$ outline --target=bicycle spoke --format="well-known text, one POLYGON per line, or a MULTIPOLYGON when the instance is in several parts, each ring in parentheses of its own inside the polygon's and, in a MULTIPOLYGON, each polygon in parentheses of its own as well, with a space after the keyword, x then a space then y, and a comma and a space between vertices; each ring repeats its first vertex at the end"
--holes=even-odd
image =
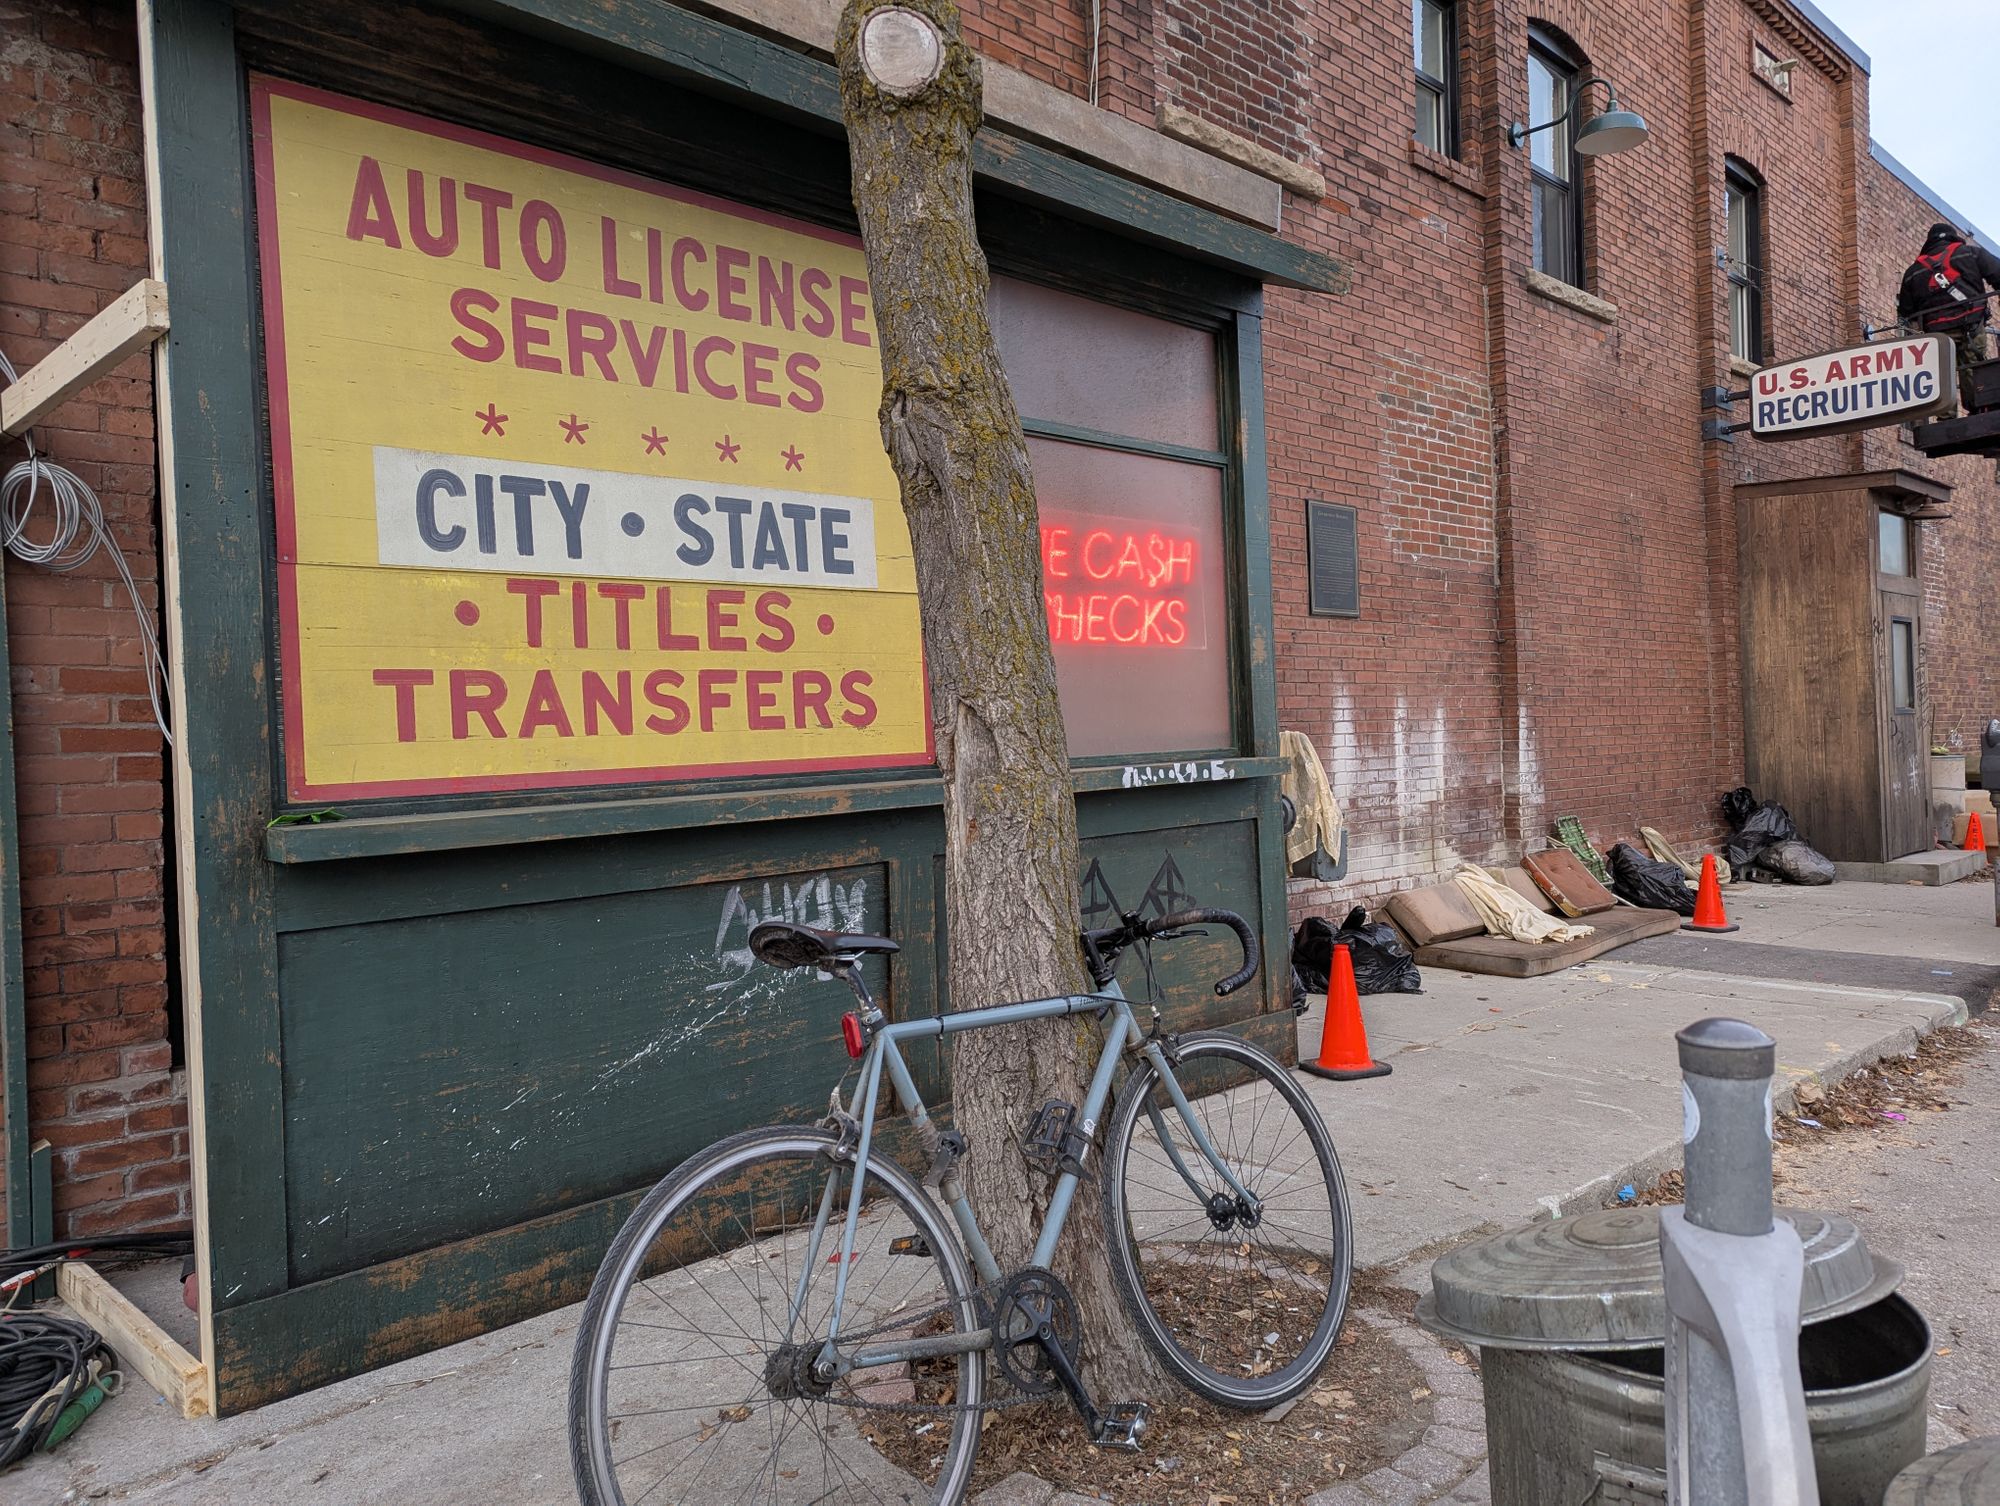
POLYGON ((1171 1369, 1199 1392, 1232 1405, 1264 1406, 1298 1393, 1330 1350, 1344 1309, 1348 1262, 1343 1198, 1318 1119, 1280 1067, 1242 1042, 1212 1037, 1184 1044, 1183 1087, 1195 1083, 1188 1113, 1150 1111, 1145 1104, 1172 1097, 1153 1080, 1139 1079, 1121 1099, 1113 1127, 1115 1159, 1107 1155, 1107 1195, 1116 1258, 1124 1260, 1142 1329, 1171 1369), (1252 1198, 1254 1211, 1238 1209, 1231 1180, 1252 1198))
MULTIPOLYGON (((849 1506, 935 1498, 947 1475, 961 1489, 976 1440, 982 1353, 864 1371, 823 1397, 774 1395, 766 1371, 810 1388, 808 1363, 825 1335, 843 1259, 837 1243, 853 1184, 851 1168, 826 1169, 824 1135, 773 1131, 765 1137, 784 1148, 722 1162, 654 1214, 643 1201, 623 1255, 624 1285, 585 1326, 579 1334, 579 1375, 599 1366, 580 1477, 591 1468, 619 1483, 625 1506, 704 1506, 733 1500, 799 1506, 849 1506), (862 1429, 871 1384, 905 1376, 921 1388, 919 1406, 948 1394, 940 1420, 945 1430, 920 1442, 893 1427, 862 1429), (822 1192, 835 1194, 828 1234, 811 1265, 806 1260, 822 1192)), ((841 1330, 860 1344, 889 1334, 928 1335, 931 1320, 962 1329, 970 1287, 949 1232, 933 1209, 918 1217, 920 1193, 899 1169, 888 1182, 879 1163, 868 1170, 860 1224, 849 1257, 841 1330)))

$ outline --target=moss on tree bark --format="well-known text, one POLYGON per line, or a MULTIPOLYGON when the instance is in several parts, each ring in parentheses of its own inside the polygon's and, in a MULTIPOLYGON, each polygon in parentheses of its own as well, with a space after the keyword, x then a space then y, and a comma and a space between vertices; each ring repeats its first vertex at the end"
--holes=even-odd
MULTIPOLYGON (((987 319, 988 270, 972 216, 970 142, 982 119, 980 63, 963 39, 955 0, 892 0, 933 22, 942 39, 942 68, 930 83, 905 95, 877 86, 861 63, 860 26, 891 0, 850 0, 838 27, 836 54, 851 155, 852 190, 866 251, 884 375, 880 422, 911 533, 943 793, 948 991, 957 1009, 1086 990, 1079 945, 1078 842, 1070 767, 1042 592, 1038 515, 1025 437, 987 319)), ((1023 1162, 1017 1137, 1036 1108, 1050 1097, 1080 1103, 1099 1037, 1088 1018, 958 1036, 953 1079, 954 1120, 972 1145, 966 1164, 969 1193, 1004 1272, 1025 1265, 1045 1213, 1051 1182, 1023 1162)), ((1130 1400, 1150 1394, 1161 1374, 1122 1310, 1111 1282, 1097 1200, 1088 1186, 1076 1202, 1056 1265, 1078 1299, 1086 1341, 1086 1378, 1100 1398, 1130 1400)))

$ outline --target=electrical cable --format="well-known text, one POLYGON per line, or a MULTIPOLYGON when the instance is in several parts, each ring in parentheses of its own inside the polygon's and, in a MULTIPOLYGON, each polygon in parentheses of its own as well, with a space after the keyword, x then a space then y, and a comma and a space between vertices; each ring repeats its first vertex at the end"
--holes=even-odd
POLYGON ((0 1251, 0 1289, 5 1289, 9 1283, 73 1259, 116 1254, 161 1258, 189 1254, 193 1248, 192 1232, 184 1229, 121 1235, 108 1235, 0 1251))
POLYGON ((43 1445, 68 1407, 94 1385, 116 1360, 95 1330, 81 1322, 35 1313, 0 1314, 0 1470, 19 1461, 43 1445))
MULTIPOLYGON (((22 435, 28 455, 0 476, 0 548, 29 564, 60 573, 74 572, 104 550, 128 597, 138 626, 149 701, 154 719, 169 746, 174 742, 166 707, 166 669, 152 618, 143 605, 130 566, 105 520, 99 497, 78 475, 39 456, 31 432, 22 435), (39 540, 29 537, 29 525, 46 498, 48 535, 39 540)), ((0 351, 0 373, 11 386, 20 378, 5 354, 0 351)))

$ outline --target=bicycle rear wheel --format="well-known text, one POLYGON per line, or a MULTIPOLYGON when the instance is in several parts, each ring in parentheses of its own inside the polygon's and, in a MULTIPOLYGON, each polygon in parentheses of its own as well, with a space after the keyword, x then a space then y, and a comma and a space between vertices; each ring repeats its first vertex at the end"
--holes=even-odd
POLYGON ((1352 1267, 1352 1236, 1346 1191, 1331 1138, 1309 1099, 1287 1070, 1257 1047, 1224 1032, 1181 1036, 1173 1070, 1209 1143, 1254 1203, 1246 1205, 1206 1156, 1149 1061, 1128 1077, 1114 1105, 1105 1145, 1102 1192, 1115 1282, 1135 1325, 1168 1370, 1198 1394, 1226 1406, 1250 1409, 1273 1406, 1305 1391, 1331 1354, 1344 1316, 1352 1267))
MULTIPOLYGON (((603 1260, 584 1309, 572 1365, 569 1410, 571 1454, 578 1492, 585 1506, 714 1506, 718 1503, 950 1503, 959 1500, 976 1452, 984 1384, 984 1352, 864 1369, 826 1384, 811 1377, 810 1360, 827 1333, 853 1167, 828 1156, 837 1141, 826 1131, 772 1127, 725 1139, 683 1164, 642 1199, 603 1260), (833 1213, 815 1249, 814 1221, 830 1186, 833 1213), (891 1405, 929 1408, 925 1411, 876 1410, 891 1405)), ((873 1343, 978 1328, 973 1282, 959 1245, 920 1186, 894 1161, 872 1158, 841 1319, 842 1336, 873 1334, 873 1343)))

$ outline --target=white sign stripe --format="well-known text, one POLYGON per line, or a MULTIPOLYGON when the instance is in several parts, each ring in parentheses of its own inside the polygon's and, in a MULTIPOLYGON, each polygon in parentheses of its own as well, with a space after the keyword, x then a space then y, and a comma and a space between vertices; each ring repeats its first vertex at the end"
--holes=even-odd
POLYGON ((878 564, 871 499, 490 459, 376 446, 374 464, 379 562, 385 565, 522 574, 876 589, 878 564))

